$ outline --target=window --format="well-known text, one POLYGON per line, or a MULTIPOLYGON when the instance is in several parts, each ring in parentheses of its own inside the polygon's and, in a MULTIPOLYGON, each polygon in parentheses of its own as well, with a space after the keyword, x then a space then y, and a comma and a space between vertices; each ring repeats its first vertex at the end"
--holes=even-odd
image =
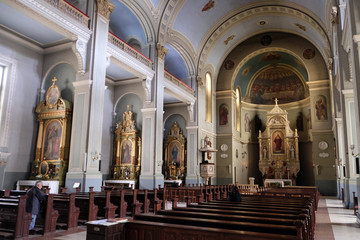
POLYGON ((0 55, 0 152, 6 152, 8 147, 8 139, 10 126, 11 122, 10 120, 11 116, 10 117, 12 103, 12 99, 14 91, 15 84, 16 62, 12 59, 5 56, 0 55))
POLYGON ((212 121, 212 79, 210 73, 206 73, 206 77, 205 75, 206 81, 206 121, 211 123, 212 121))
POLYGON ((240 91, 238 87, 236 89, 236 130, 240 132, 240 91))

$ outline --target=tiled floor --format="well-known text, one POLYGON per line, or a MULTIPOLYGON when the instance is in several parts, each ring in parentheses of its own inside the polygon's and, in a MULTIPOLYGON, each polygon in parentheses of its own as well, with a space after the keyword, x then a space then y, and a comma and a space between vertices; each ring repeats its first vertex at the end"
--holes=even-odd
POLYGON ((335 198, 327 197, 322 197, 319 202, 318 210, 316 216, 315 240, 351 240, 360 239, 360 225, 356 221, 356 217, 353 213, 353 209, 344 209, 341 201, 335 198))
MULTIPOLYGON (((343 209, 341 200, 331 197, 322 197, 319 202, 318 210, 316 215, 315 240, 356 240, 360 239, 360 225, 356 222, 356 218, 354 214, 352 209, 343 209)), ((30 240, 48 240, 52 239, 61 240, 81 240, 86 239, 86 227, 83 226, 78 228, 75 232, 67 234, 65 231, 59 231, 51 238, 48 237, 46 238, 39 235, 34 235, 30 236, 30 240)))

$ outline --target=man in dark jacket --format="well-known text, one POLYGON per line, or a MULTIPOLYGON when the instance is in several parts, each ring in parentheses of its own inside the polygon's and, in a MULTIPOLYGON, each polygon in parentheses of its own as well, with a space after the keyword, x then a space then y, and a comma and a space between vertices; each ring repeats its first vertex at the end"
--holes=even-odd
POLYGON ((37 216, 41 207, 41 205, 45 203, 46 197, 45 199, 45 195, 41 190, 43 185, 42 181, 36 181, 35 186, 34 186, 28 191, 27 196, 28 196, 26 204, 26 211, 30 213, 32 213, 32 221, 31 221, 29 230, 31 230, 34 228, 37 216))
POLYGON ((241 195, 237 186, 234 186, 232 190, 229 195, 230 201, 239 202, 241 202, 241 195))

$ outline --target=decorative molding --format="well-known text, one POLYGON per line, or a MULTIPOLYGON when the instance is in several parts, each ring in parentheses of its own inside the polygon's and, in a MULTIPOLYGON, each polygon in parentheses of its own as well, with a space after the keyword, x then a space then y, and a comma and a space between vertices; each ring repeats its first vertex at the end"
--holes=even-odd
POLYGON ((330 20, 333 25, 338 23, 338 7, 336 6, 332 6, 331 11, 331 18, 330 20))
POLYGON ((145 100, 146 98, 145 102, 147 103, 151 103, 151 93, 152 91, 151 86, 152 78, 146 77, 144 77, 142 81, 142 85, 144 89, 145 95, 145 100))
POLYGON ((87 44, 88 42, 80 37, 75 41, 73 42, 72 49, 78 60, 78 71, 80 74, 84 74, 85 72, 86 63, 87 49, 87 44))
MULTIPOLYGON (((211 51, 213 47, 217 42, 225 33, 227 31, 250 17, 255 17, 260 14, 267 15, 272 15, 276 14, 287 15, 294 18, 299 19, 308 24, 316 30, 324 42, 324 50, 330 50, 326 48, 330 45, 329 40, 324 26, 320 22, 322 21, 315 16, 310 15, 304 11, 297 10, 294 6, 280 6, 274 5, 258 6, 257 7, 255 3, 251 9, 250 6, 246 6, 248 9, 237 10, 230 13, 226 16, 223 17, 224 21, 219 24, 215 24, 208 32, 204 37, 199 46, 204 46, 198 48, 201 52, 198 53, 199 58, 198 60, 200 70, 206 64, 206 60, 211 51)), ((326 52, 327 56, 331 54, 326 52)), ((298 5, 296 8, 300 8, 298 5)))
POLYGON ((165 46, 159 43, 157 43, 157 54, 160 59, 165 60, 165 57, 168 51, 169 50, 165 48, 165 46))
POLYGON ((107 19, 108 21, 110 17, 110 15, 114 9, 115 5, 111 3, 110 4, 110 0, 97 0, 97 13, 101 15, 107 19))

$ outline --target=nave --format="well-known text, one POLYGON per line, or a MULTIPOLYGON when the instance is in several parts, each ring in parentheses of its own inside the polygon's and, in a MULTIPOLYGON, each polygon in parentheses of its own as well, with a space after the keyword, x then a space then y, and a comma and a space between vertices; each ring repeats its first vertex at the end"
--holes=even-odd
MULTIPOLYGON (((319 203, 317 214, 315 229, 315 240, 348 240, 357 239, 360 234, 360 227, 356 220, 356 216, 353 215, 353 209, 343 209, 341 200, 340 200, 333 197, 321 196, 319 203)), ((46 238, 39 235, 31 235, 30 238, 32 240, 43 240, 47 239, 66 240, 75 240, 86 239, 86 227, 82 226, 79 226, 75 233, 67 233, 64 231, 57 231, 56 235, 52 238, 46 238)))

